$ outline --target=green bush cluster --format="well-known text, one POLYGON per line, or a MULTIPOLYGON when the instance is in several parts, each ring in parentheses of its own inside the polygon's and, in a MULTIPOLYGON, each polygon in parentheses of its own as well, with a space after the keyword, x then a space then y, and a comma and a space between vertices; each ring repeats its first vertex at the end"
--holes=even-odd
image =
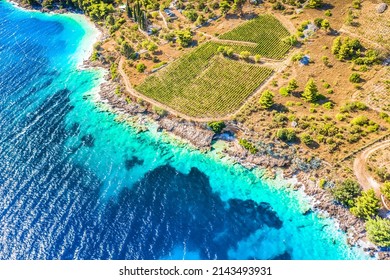
POLYGON ((390 247, 390 220, 386 219, 383 219, 379 217, 374 218, 376 219, 369 219, 366 223, 366 227, 367 235, 370 241, 379 246, 384 247, 390 247))
POLYGON ((240 139, 239 142, 240 145, 246 149, 252 154, 256 154, 258 151, 258 149, 251 143, 245 139, 240 139))
POLYGON ((354 206, 355 202, 354 200, 361 194, 361 189, 358 183, 355 181, 351 179, 346 179, 340 184, 331 190, 331 192, 335 200, 339 202, 345 206, 350 207, 354 206))
POLYGON ((279 129, 276 133, 276 137, 281 140, 284 141, 288 142, 292 142, 296 140, 297 138, 295 130, 291 128, 281 128, 283 129, 279 129))
POLYGON ((337 37, 333 42, 332 49, 332 53, 340 60, 351 60, 358 65, 371 65, 376 64, 380 62, 380 56, 378 51, 371 49, 366 50, 363 54, 364 49, 362 45, 358 39, 352 39, 348 37, 343 39, 341 37, 337 37))
POLYGON ((233 48, 228 46, 219 46, 217 50, 218 52, 223 54, 224 56, 231 57, 233 56, 234 52, 233 48))
POLYGON ((222 132, 222 131, 226 126, 224 122, 222 121, 216 121, 214 122, 209 122, 208 125, 212 130, 213 132, 218 134, 222 132))
POLYGON ((362 192, 360 196, 355 199, 354 206, 350 208, 351 213, 360 218, 364 219, 368 219, 372 218, 378 214, 378 211, 380 207, 379 200, 376 196, 374 190, 370 189, 362 192))
POLYGON ((352 112, 363 111, 368 109, 367 105, 361 102, 357 101, 353 102, 348 102, 343 106, 340 108, 340 112, 343 113, 352 112))

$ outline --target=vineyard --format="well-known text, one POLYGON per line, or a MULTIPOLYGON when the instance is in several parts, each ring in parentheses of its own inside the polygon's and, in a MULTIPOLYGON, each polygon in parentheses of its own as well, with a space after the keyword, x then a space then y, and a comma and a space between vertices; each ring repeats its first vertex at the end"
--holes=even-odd
POLYGON ((275 18, 270 15, 262 15, 249 21, 234 29, 220 36, 219 39, 257 43, 256 47, 247 46, 236 44, 233 47, 235 52, 246 51, 250 51, 253 55, 258 54, 264 57, 279 59, 283 58, 286 53, 290 49, 290 45, 286 43, 282 40, 290 35, 286 28, 275 18))
POLYGON ((170 65, 159 73, 149 77, 136 89, 145 95, 165 104, 174 109, 192 117, 220 117, 225 116, 239 108, 250 94, 272 74, 272 70, 268 68, 262 67, 252 64, 231 60, 215 54, 219 45, 214 43, 209 42, 204 44, 170 65))
POLYGON ((264 57, 282 59, 290 47, 281 40, 290 35, 278 20, 269 15, 262 15, 224 34, 219 38, 231 40, 227 42, 207 42, 191 51, 158 72, 147 77, 144 82, 135 88, 142 94, 166 105, 177 111, 192 117, 211 118, 223 117, 237 110, 252 93, 272 74, 273 70, 249 62, 226 58, 217 52, 219 46, 230 46, 237 55, 242 51, 249 51, 253 54, 259 54, 264 57), (256 43, 252 46, 241 42, 256 43))

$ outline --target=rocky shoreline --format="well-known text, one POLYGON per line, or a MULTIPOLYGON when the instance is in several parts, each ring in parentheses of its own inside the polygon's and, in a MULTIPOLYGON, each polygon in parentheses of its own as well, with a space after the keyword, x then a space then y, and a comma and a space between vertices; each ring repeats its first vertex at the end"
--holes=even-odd
MULTIPOLYGON (((390 259, 390 252, 382 252, 377 246, 367 243, 364 222, 351 214, 345 207, 335 204, 329 192, 320 188, 312 178, 318 178, 320 169, 323 164, 319 159, 313 159, 308 162, 298 157, 294 147, 281 143, 259 143, 259 152, 253 155, 239 145, 236 139, 226 143, 228 147, 224 149, 223 155, 249 169, 256 168, 268 168, 267 177, 273 178, 277 170, 281 170, 284 176, 288 178, 294 176, 298 179, 298 183, 291 187, 295 189, 302 189, 307 195, 313 199, 312 208, 306 211, 317 211, 333 218, 338 221, 340 229, 347 233, 348 243, 352 246, 365 246, 364 250, 372 257, 379 259, 390 259)), ((115 93, 118 83, 123 86, 123 82, 112 82, 107 76, 105 80, 100 86, 99 95, 96 101, 108 105, 110 111, 122 117, 135 119, 134 125, 141 131, 147 130, 145 122, 156 122, 160 131, 165 131, 181 138, 200 150, 205 151, 209 150, 215 134, 203 123, 192 122, 169 115, 159 115, 153 112, 152 108, 136 102, 129 102, 115 93)), ((100 68, 108 69, 110 65, 100 62, 93 62, 87 59, 81 68, 100 68)), ((67 9, 58 9, 50 10, 38 8, 41 12, 53 12, 57 13, 74 12, 80 12, 67 9)), ((252 134, 235 123, 231 123, 236 127, 250 140, 252 134)), ((14 0, 20 7, 37 10, 38 9, 21 3, 21 0, 14 0)), ((97 26, 102 33, 107 34, 101 28, 97 26)))

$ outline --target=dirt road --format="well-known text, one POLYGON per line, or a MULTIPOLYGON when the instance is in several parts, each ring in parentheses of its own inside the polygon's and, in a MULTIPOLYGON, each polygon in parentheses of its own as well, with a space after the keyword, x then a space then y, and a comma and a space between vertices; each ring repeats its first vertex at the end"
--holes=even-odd
POLYGON ((387 140, 376 144, 368 148, 361 153, 357 155, 354 161, 353 167, 354 173, 359 183, 363 188, 365 190, 373 188, 378 195, 380 192, 380 184, 372 177, 367 169, 367 161, 370 155, 376 151, 383 149, 390 146, 390 140, 387 140))

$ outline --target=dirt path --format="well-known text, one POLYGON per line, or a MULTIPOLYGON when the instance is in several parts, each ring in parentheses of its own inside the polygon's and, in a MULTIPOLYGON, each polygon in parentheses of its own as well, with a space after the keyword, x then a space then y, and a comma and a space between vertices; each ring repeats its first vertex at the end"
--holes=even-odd
POLYGON ((365 190, 373 188, 378 195, 380 191, 380 184, 372 177, 367 169, 367 161, 370 155, 376 151, 390 146, 390 140, 387 140, 376 144, 368 148, 361 153, 357 155, 354 161, 353 166, 354 173, 359 183, 363 188, 365 190))

